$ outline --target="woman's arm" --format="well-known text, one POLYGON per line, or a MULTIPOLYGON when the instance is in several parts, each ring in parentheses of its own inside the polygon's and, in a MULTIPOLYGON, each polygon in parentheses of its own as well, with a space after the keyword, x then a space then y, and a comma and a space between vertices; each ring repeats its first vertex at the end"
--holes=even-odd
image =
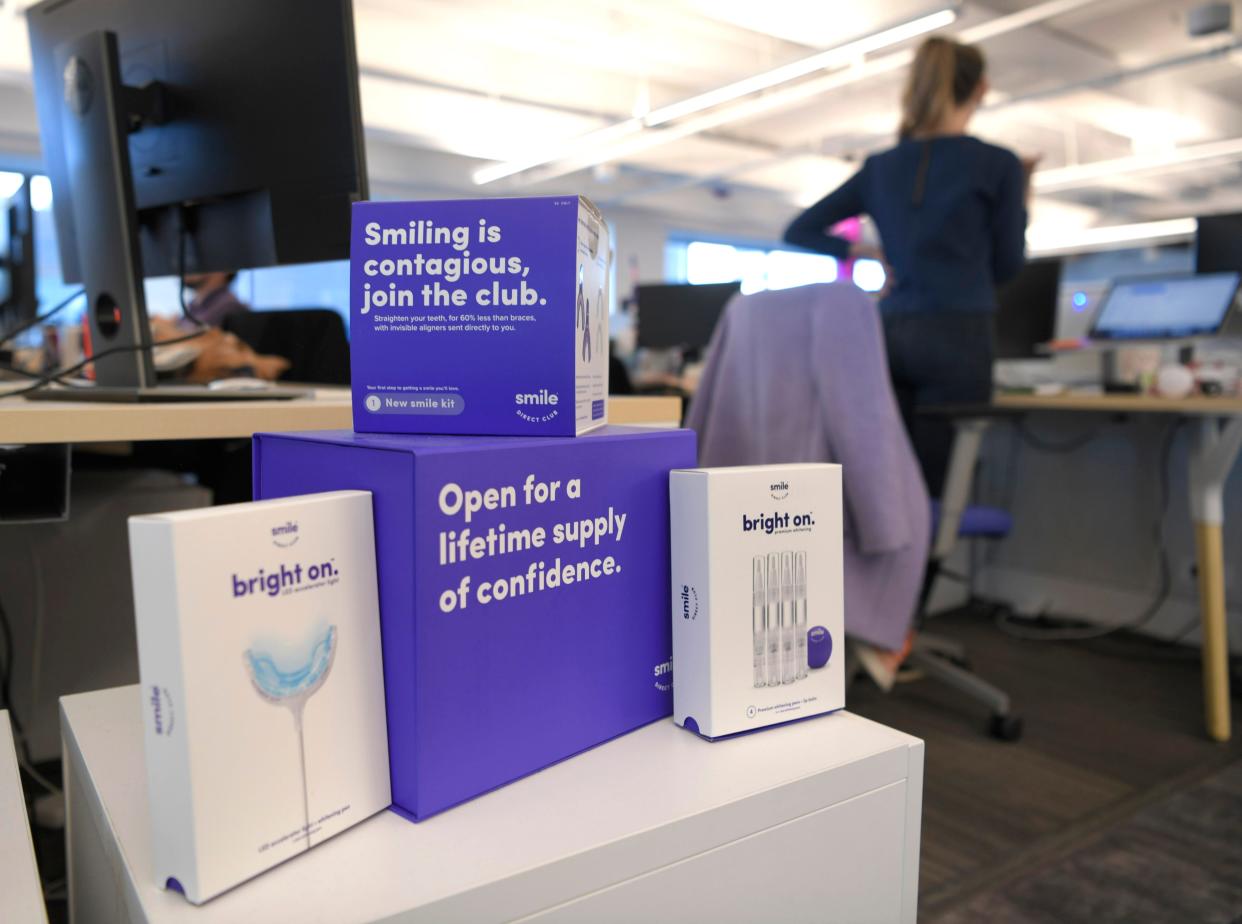
POLYGON ((841 221, 862 214, 865 210, 862 193, 865 164, 863 168, 844 184, 799 215, 786 229, 783 239, 787 243, 842 259, 850 257, 851 242, 828 233, 827 229, 841 221))
POLYGON ((992 268, 994 284, 999 285, 1016 276, 1025 263, 1025 234, 1027 222, 1027 211, 1026 204, 1029 176, 1021 161, 1015 155, 1007 153, 1003 167, 992 222, 992 237, 993 243, 992 268))

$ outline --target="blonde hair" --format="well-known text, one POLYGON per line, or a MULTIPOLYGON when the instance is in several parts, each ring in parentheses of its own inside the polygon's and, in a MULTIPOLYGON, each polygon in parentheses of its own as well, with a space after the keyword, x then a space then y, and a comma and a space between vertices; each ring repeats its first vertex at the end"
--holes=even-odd
POLYGON ((941 125, 954 107, 964 104, 979 86, 985 72, 985 58, 977 47, 941 37, 930 37, 920 45, 911 66, 902 98, 902 114, 898 135, 902 140, 934 131, 941 125))

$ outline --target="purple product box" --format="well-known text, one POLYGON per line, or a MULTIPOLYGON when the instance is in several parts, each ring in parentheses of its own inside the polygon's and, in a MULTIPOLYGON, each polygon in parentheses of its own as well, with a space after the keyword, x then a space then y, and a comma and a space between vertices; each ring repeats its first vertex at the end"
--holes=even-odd
POLYGON ((597 209, 584 197, 556 197, 414 202, 364 202, 353 205, 350 277, 352 378, 354 429, 359 432, 541 436, 575 436, 607 423, 609 286, 611 251, 608 229, 597 209))
POLYGON ((350 488, 372 491, 393 807, 417 821, 672 713, 672 641, 668 607, 670 575, 668 472, 697 462, 694 432, 609 426, 581 438, 483 438, 359 434, 343 431, 254 435, 254 492, 256 500, 350 488))

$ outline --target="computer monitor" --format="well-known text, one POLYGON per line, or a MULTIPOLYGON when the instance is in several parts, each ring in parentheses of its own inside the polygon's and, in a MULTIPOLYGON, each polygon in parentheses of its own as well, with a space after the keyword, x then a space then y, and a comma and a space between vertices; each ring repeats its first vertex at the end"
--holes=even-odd
POLYGON ((1242 213, 1200 216, 1197 220, 1198 226, 1195 239, 1195 271, 1201 274, 1221 272, 1242 272, 1242 213))
POLYGON ((1039 352, 1038 347, 1054 339, 1055 335, 1062 267, 1062 261, 1056 258, 1030 260, 1015 277, 998 288, 995 322, 997 359, 1027 359, 1044 357, 1049 354, 1039 352))
POLYGON ((1089 333, 1089 339, 1100 341, 1189 339, 1216 336, 1225 325, 1242 283, 1242 272, 1226 272, 1200 275, 1189 274, 1116 280, 1102 300, 1089 333))
POLYGON ((676 348, 691 351, 701 350, 707 346, 717 323, 728 301, 740 291, 740 282, 713 284, 639 284, 635 289, 638 317, 637 344, 641 347, 657 349, 676 348))
MULTIPOLYGON (((34 218, 29 189, 30 182, 27 178, 7 202, 0 205, 0 333, 9 331, 31 320, 37 314, 36 274, 34 235, 34 218)), ((11 344, 0 343, 0 348, 12 347, 11 344)))
POLYGON ((27 10, 40 138, 51 183, 64 279, 85 284, 92 353, 115 352, 94 362, 99 384, 146 387, 155 385, 142 277, 344 258, 348 254, 349 205, 367 195, 351 1, 342 0, 45 0, 27 10))

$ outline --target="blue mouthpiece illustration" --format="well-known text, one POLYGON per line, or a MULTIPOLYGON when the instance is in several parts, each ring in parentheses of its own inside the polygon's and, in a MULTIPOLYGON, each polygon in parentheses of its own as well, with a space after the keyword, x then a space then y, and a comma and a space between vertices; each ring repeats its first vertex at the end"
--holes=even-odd
POLYGON ((323 684, 331 668, 335 654, 337 631, 335 626, 329 626, 325 633, 313 645, 306 661, 302 666, 286 671, 280 669, 271 654, 248 649, 245 653, 245 662, 255 689, 263 697, 273 702, 279 702, 296 697, 309 697, 323 684))

